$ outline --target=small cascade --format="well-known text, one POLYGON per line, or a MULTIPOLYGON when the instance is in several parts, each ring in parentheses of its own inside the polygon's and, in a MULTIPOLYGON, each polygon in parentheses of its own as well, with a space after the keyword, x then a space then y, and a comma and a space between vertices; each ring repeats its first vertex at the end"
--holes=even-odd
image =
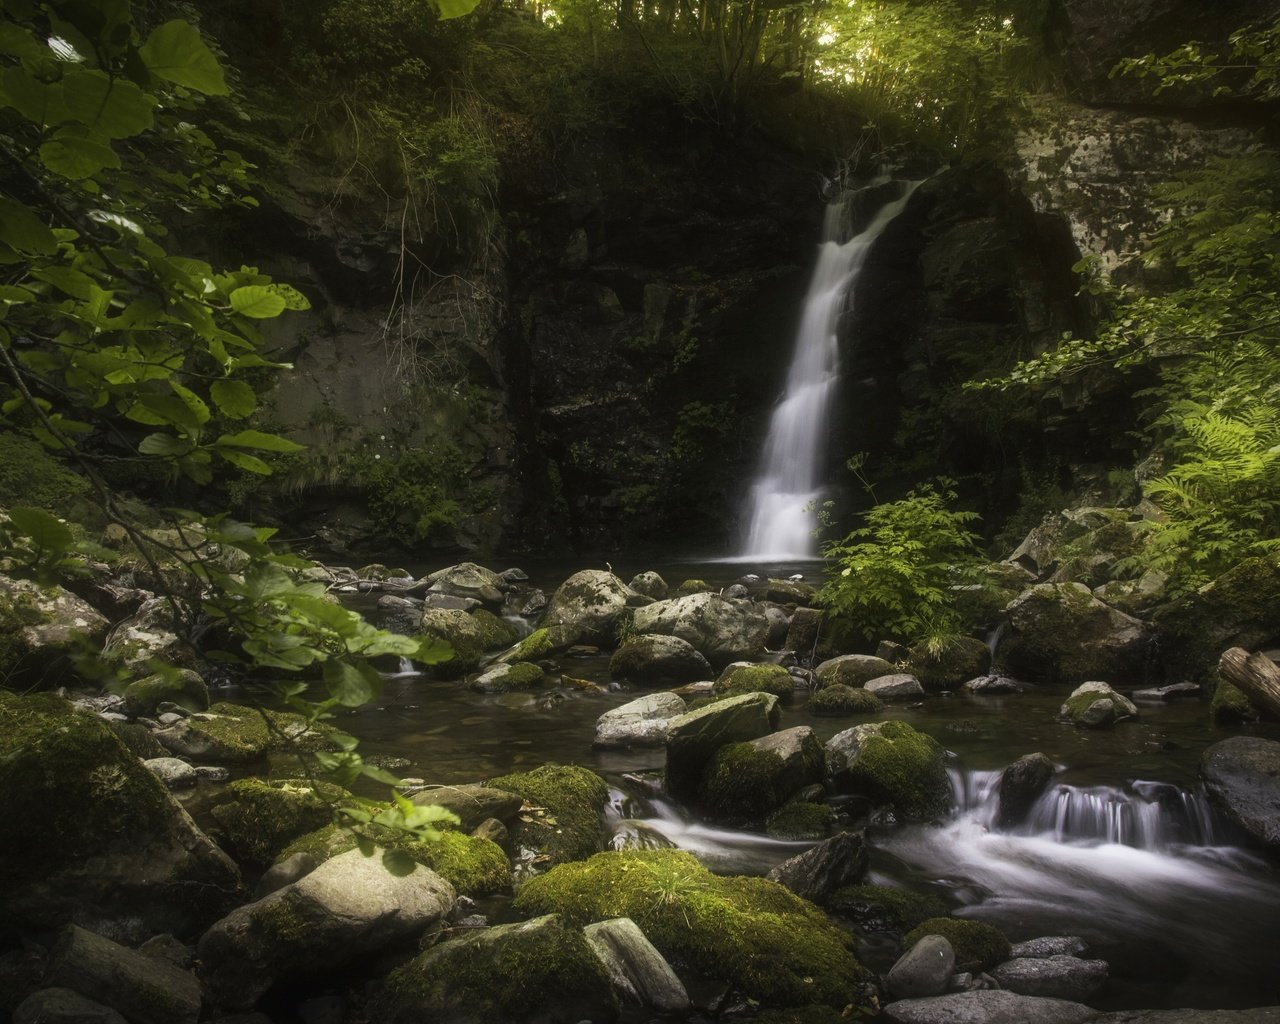
POLYGON ((1084 788, 1061 785, 1046 791, 1032 807, 1024 832, 1033 835, 1049 835, 1059 842, 1091 841, 1117 844, 1147 850, 1168 850, 1177 845, 1198 846, 1215 846, 1216 836, 1212 815, 1202 795, 1165 784, 1135 781, 1127 791, 1105 786, 1084 788))
POLYGON ((796 335, 794 354, 782 398, 773 413, 758 474, 752 487, 749 525, 741 558, 763 561, 782 561, 814 558, 815 505, 821 496, 829 408, 838 380, 838 326, 847 301, 874 241, 905 206, 918 183, 904 183, 904 194, 881 208, 864 231, 849 238, 854 193, 847 193, 826 210, 823 239, 796 335))

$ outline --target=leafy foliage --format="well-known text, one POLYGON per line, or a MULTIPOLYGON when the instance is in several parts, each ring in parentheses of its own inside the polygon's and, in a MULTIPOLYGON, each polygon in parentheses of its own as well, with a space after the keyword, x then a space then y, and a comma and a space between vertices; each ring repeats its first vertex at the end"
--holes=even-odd
POLYGON ((1166 90, 1208 83, 1214 85, 1213 96, 1238 95, 1267 100, 1280 98, 1280 17, 1268 23, 1242 27, 1230 35, 1226 49, 1215 48, 1198 41, 1190 41, 1163 55, 1150 54, 1121 61, 1111 74, 1128 74, 1156 80, 1154 90, 1157 95, 1166 90))

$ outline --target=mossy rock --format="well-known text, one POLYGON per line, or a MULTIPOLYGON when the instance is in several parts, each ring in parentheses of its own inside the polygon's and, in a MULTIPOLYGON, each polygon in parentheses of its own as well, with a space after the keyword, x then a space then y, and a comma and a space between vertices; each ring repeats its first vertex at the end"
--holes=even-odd
POLYGON ((450 644, 454 653, 450 659, 428 666, 431 673, 438 678, 454 678, 477 669, 486 654, 513 645, 519 638, 518 631, 487 610, 480 609, 470 612, 454 609, 428 607, 423 610, 419 635, 443 640, 450 644))
POLYGON ((728 697, 757 692, 764 692, 773 694, 786 704, 794 699, 795 685, 789 672, 780 665, 735 663, 728 666, 716 681, 712 693, 718 697, 728 697))
POLYGON ((516 691, 536 689, 542 686, 546 679, 543 669, 538 665, 526 662, 512 664, 496 664, 486 670, 468 684, 470 690, 481 693, 505 693, 516 691))
POLYGON ((170 702, 192 711, 203 711, 209 708, 209 695, 206 683, 198 673, 189 669, 180 669, 169 672, 156 673, 131 683, 123 691, 126 709, 133 715, 154 715, 158 704, 165 702, 170 702))
POLYGON ((205 712, 191 715, 169 728, 156 733, 156 738, 168 749, 181 756, 227 764, 248 763, 262 758, 269 752, 312 752, 338 750, 332 727, 307 721, 303 716, 294 713, 252 708, 220 701, 205 712))
POLYGON ((551 656, 559 650, 548 628, 539 628, 520 640, 509 650, 505 652, 498 660, 507 663, 532 663, 551 656))
POLYGON ((951 917, 936 917, 925 920, 902 937, 902 948, 907 951, 926 935, 938 935, 947 939, 955 952, 957 970, 976 971, 986 971, 1010 958, 1011 950, 1010 942, 1000 930, 983 922, 951 917))
POLYGON ((561 865, 523 885, 513 906, 520 912, 535 914, 557 911, 576 926, 623 916, 641 923, 647 937, 674 966, 727 981, 748 996, 772 1006, 845 1005, 854 1000, 856 987, 867 975, 850 950, 849 938, 815 907, 778 884, 762 878, 724 877, 712 874, 691 854, 676 849, 600 853, 585 862, 561 865))
POLYGON ((1263 648, 1280 634, 1280 563, 1273 558, 1253 557, 1245 559, 1205 586, 1156 613, 1160 657, 1168 675, 1174 678, 1203 678, 1211 673, 1223 651, 1238 646, 1250 650, 1263 648))
POLYGON ((873 693, 865 689, 851 687, 837 682, 811 695, 808 704, 808 711, 814 715, 827 716, 844 716, 876 713, 883 710, 885 706, 884 702, 873 693))
POLYGON ((27 579, 12 579, 0 574, 0 685, 15 689, 47 688, 76 679, 75 658, 82 655, 95 655, 108 635, 110 622, 84 601, 57 584, 41 584, 27 579))
POLYGON ((242 779, 230 783, 223 792, 224 800, 214 805, 209 812, 220 827, 219 843, 239 861, 261 865, 269 864, 288 844, 328 823, 332 817, 332 802, 345 794, 336 787, 325 787, 323 796, 310 786, 291 782, 269 783, 256 779, 242 779))
POLYGON ((87 497, 91 489, 89 482, 57 459, 41 444, 7 430, 0 433, 0 507, 34 506, 61 516, 68 516, 79 501, 87 497))
POLYGON ((690 595, 699 593, 714 592, 716 589, 704 579, 693 578, 684 580, 673 592, 673 596, 677 597, 690 595))
POLYGON ((1059 717, 1079 726, 1091 728, 1107 728, 1121 720, 1138 716, 1137 707, 1127 698, 1115 691, 1109 684, 1099 681, 1091 681, 1083 684, 1070 694, 1060 709, 1059 717))
POLYGON ((576 1021, 582 1019, 614 1020, 618 1011, 605 968, 580 930, 553 913, 532 920, 482 929, 439 944, 392 972, 386 982, 386 993, 376 1002, 374 1018, 395 1024, 436 1024, 443 1021, 576 1021))
POLYGON ((480 642, 484 651, 489 652, 506 648, 516 643, 520 638, 520 631, 516 626, 503 620, 488 610, 478 609, 469 614, 478 627, 480 642))
POLYGON ((991 652, 983 641, 968 636, 953 636, 932 643, 926 642, 912 646, 908 660, 903 670, 915 675, 927 690, 939 690, 956 688, 967 680, 987 674, 991 666, 991 652))
POLYGON ((574 766, 545 765, 531 771, 488 780, 488 786, 520 795, 527 803, 546 810, 544 815, 529 815, 533 821, 518 820, 514 836, 517 844, 538 849, 550 857, 553 863, 584 859, 601 850, 603 842, 601 815, 608 796, 608 786, 599 776, 585 768, 574 766))
POLYGON ((717 750, 703 771, 698 787, 698 802, 704 814, 714 821, 732 824, 760 823, 804 787, 822 782, 825 771, 824 747, 810 727, 802 726, 777 732, 751 741, 727 744, 717 750))
POLYGON ((900 813, 913 818, 927 818, 942 814, 950 805, 951 791, 945 768, 943 749, 936 741, 900 720, 856 726, 833 737, 827 744, 828 765, 836 784, 849 791, 892 803, 900 813))
POLYGON ((784 840, 820 840, 832 835, 836 818, 834 809, 826 804, 798 801, 785 805, 771 815, 766 824, 766 832, 771 837, 784 840))
POLYGON ((1256 720, 1261 716, 1245 693, 1227 680, 1219 677, 1210 702, 1210 714, 1213 721, 1221 723, 1236 723, 1256 720))
POLYGON ((892 674, 898 671, 897 667, 885 659, 869 655, 857 654, 848 654, 829 659, 819 664, 815 670, 816 685, 820 689, 837 684, 843 684, 855 688, 859 688, 872 679, 892 674))
POLYGON ((827 906, 830 911, 852 919, 867 931, 904 933, 931 919, 945 917, 948 911, 946 904, 936 897, 903 889, 874 885, 856 885, 839 888, 828 899, 827 906))

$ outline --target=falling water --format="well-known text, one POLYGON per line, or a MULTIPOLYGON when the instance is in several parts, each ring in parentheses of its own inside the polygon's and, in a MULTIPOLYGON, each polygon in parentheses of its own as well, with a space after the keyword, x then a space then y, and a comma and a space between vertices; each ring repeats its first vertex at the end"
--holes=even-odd
POLYGON ((795 340, 795 349, 782 400, 774 410, 760 466, 752 491, 748 533, 742 557, 771 562, 814 557, 815 506, 821 493, 829 405, 838 380, 838 323, 873 242, 904 208, 917 183, 907 183, 903 196, 883 206, 863 232, 847 239, 854 193, 847 193, 826 210, 823 238, 795 340))

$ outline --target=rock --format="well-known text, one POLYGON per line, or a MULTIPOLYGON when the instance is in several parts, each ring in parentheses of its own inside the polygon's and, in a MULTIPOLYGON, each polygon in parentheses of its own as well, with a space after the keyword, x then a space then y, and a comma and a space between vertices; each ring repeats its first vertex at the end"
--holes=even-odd
POLYGON ((1092 998, 1107 981, 1109 971, 1107 963, 1101 960, 1085 960, 1069 955, 1054 955, 1046 957, 1011 959, 993 968, 991 973, 1003 989, 1024 995, 1047 997, 1078 1002, 1084 1002, 1092 998))
POLYGON ((766 820, 766 832, 770 837, 791 841, 806 840, 811 841, 823 839, 832 833, 836 819, 834 809, 826 804, 810 802, 803 800, 795 800, 784 805, 766 820))
POLYGON ((761 692, 771 693, 784 703, 790 703, 794 696, 795 685, 789 672, 778 664, 754 664, 747 662, 733 662, 725 668, 713 686, 712 693, 718 696, 736 696, 748 693, 761 692))
POLYGON ((191 647, 180 639, 175 631, 173 607, 167 598, 153 598, 145 602, 134 615, 112 627, 104 645, 102 657, 109 665, 141 677, 150 676, 157 661, 175 668, 195 669, 195 656, 191 647))
POLYGON ((1088 1006, 1067 1001, 1026 996, 998 990, 978 990, 925 998, 901 1000, 883 1007, 883 1018, 886 1024, 1032 1024, 1083 1024, 1094 1019, 1096 1011, 1088 1006))
POLYGON ((426 578, 429 584, 428 593, 475 600, 495 608, 500 607, 503 602, 506 583, 500 575, 475 563, 465 562, 429 574, 426 578))
POLYGON ((777 865, 768 873, 767 878, 784 886, 801 897, 822 905, 834 890, 859 882, 867 871, 868 857, 864 834, 860 833, 840 833, 815 845, 810 849, 777 865))
POLYGON ((926 935, 939 935, 945 937, 950 943, 954 952, 958 968, 974 972, 986 971, 1009 958, 1011 946, 1004 934, 992 925, 970 919, 951 917, 938 917, 924 920, 903 937, 904 947, 910 946, 926 935))
POLYGON ((1259 710, 1253 705, 1247 694, 1223 678, 1219 674, 1210 703, 1210 716, 1214 722, 1225 723, 1237 723, 1257 720, 1260 716, 1259 710))
MULTIPOLYGON (((616 641, 616 624, 626 606, 630 591, 621 580, 610 572, 598 570, 585 570, 571 576, 552 595, 541 624, 545 627, 561 626, 579 643, 611 645, 616 641)), ((637 626, 636 633, 664 632, 637 626)))
POLYGON ((695 795, 704 769, 718 749, 731 743, 746 742, 776 730, 779 715, 777 698, 770 694, 756 693, 726 699, 670 720, 666 744, 667 752, 666 787, 676 798, 687 799, 695 795))
POLYGON ((1184 682, 1160 687, 1135 690, 1131 692, 1131 698, 1135 701, 1151 703, 1166 703, 1181 699, 1198 698, 1203 692, 1202 688, 1197 684, 1189 682, 1184 682))
POLYGON ((1099 1014, 1091 1020, 1090 1024, 1280 1024, 1280 1006, 1235 1010, 1176 1009, 1162 1010, 1130 1010, 1099 1014))
POLYGON ((638 1004, 665 1013, 684 1015, 691 1008, 687 991, 666 960, 631 919, 623 917, 590 924, 583 929, 584 937, 604 965, 619 1001, 638 1004))
POLYGON ((917 699, 925 696, 925 691, 919 679, 913 675, 902 673, 896 673, 870 679, 864 685, 864 689, 884 701, 917 699))
POLYGON ((713 670, 705 657, 687 641, 675 636, 652 634, 641 634, 628 637, 610 659, 609 670, 612 678, 625 680, 639 686, 670 687, 710 678, 713 670))
POLYGON ((410 798, 416 805, 435 805, 443 807, 458 816, 460 820, 458 828, 464 831, 472 831, 488 819, 497 819, 502 822, 509 821, 517 815, 523 803, 523 797, 494 786, 474 783, 453 785, 434 786, 417 793, 410 798))
POLYGON ((1027 688, 1024 684, 1007 676, 997 674, 982 676, 969 680, 961 686, 962 692, 978 695, 988 695, 1025 692, 1027 688))
POLYGON ((514 910, 530 915, 557 911, 573 922, 589 922, 625 916, 644 921, 645 934, 669 962, 679 963, 696 975, 727 982, 749 997, 770 1005, 791 1006, 822 1004, 842 1006, 854 1000, 856 988, 867 976, 848 948, 846 935, 808 902, 766 879, 715 876, 690 853, 676 849, 602 852, 585 862, 561 865, 525 883, 516 898, 514 910))
POLYGON ((152 937, 138 947, 138 952, 142 955, 163 960, 175 967, 185 970, 191 967, 193 960, 193 953, 192 949, 172 935, 167 933, 152 937))
POLYGON ((1280 853, 1280 743, 1258 737, 1236 736, 1212 745, 1201 755, 1200 772, 1208 794, 1216 806, 1232 821, 1273 853, 1280 853))
POLYGON ((131 715, 155 715, 159 703, 170 702, 188 710, 203 711, 209 707, 209 694, 204 680, 198 673, 188 668, 166 673, 157 673, 129 684, 123 692, 125 707, 131 715))
POLYGON ((855 920, 864 931, 903 934, 929 919, 945 915, 948 906, 935 897, 897 888, 863 884, 843 887, 832 893, 827 902, 827 911, 855 920))
POLYGON ((259 879, 254 890, 254 900, 259 900, 299 880, 314 870, 325 859, 306 852, 298 852, 284 856, 269 868, 259 879))
POLYGON ((663 578, 657 572, 647 571, 636 575, 628 585, 631 590, 658 601, 663 600, 668 597, 668 586, 663 578))
POLYGON ((983 641, 967 636, 955 636, 938 644, 922 643, 911 648, 904 669, 917 677, 925 688, 931 690, 953 689, 966 680, 988 673, 991 665, 991 652, 983 641))
POLYGON ((790 620, 787 634, 783 642, 783 648, 793 652, 803 665, 812 665, 825 616, 820 610, 808 608, 797 608, 790 620))
POLYGON ((1212 670, 1222 652, 1232 647, 1259 650, 1269 645, 1280 633, 1280 569, 1271 558, 1256 557, 1243 560, 1208 584, 1161 611, 1159 618, 1159 654, 1168 674, 1174 678, 1200 678, 1212 670))
POLYGON ((325 726, 314 726, 297 714, 256 709, 228 703, 216 703, 206 712, 193 714, 172 726, 154 733, 155 737, 166 749, 179 756, 195 760, 234 764, 248 763, 261 759, 270 750, 295 750, 307 751, 336 749, 325 726))
POLYGON ((221 793, 209 812, 220 828, 220 844, 240 861, 264 865, 269 864, 293 841, 329 823, 333 816, 332 801, 345 794, 338 787, 321 785, 320 793, 305 783, 288 781, 272 783, 250 778, 234 781, 221 793))
POLYGON ((513 645, 519 638, 517 631, 491 613, 483 609, 472 612, 428 607, 423 610, 419 630, 423 635, 437 637, 449 643, 453 649, 453 657, 447 661, 431 666, 432 674, 445 678, 455 678, 477 668, 485 654, 513 645))
POLYGON ((862 688, 853 688, 843 684, 837 683, 825 687, 812 695, 807 706, 811 714, 825 716, 845 716, 857 714, 871 714, 883 710, 885 704, 876 694, 862 688))
POLYGON ((71 920, 112 929, 112 933, 139 940, 159 932, 189 933, 222 913, 237 893, 240 875, 231 860, 201 832, 156 776, 122 745, 108 726, 94 716, 75 712, 67 702, 49 693, 22 698, 0 690, 0 817, 11 823, 30 823, 22 841, 0 846, 0 901, 13 925, 52 930, 71 920))
POLYGON ((1010 952, 1011 958, 1042 958, 1056 956, 1076 956, 1087 948, 1086 942, 1081 938, 1074 936, 1045 936, 1023 942, 1012 944, 1010 952))
POLYGON ((1008 831, 1025 821, 1032 807, 1047 787, 1056 770, 1054 763, 1043 753, 1036 752, 1021 757, 1003 770, 999 785, 996 826, 999 831, 1008 831))
MULTIPOLYGON (((409 601, 417 610, 420 616, 422 610, 426 608, 445 610, 458 610, 466 612, 470 612, 483 608, 483 603, 473 598, 467 598, 435 593, 429 593, 418 602, 409 601)), ((408 606, 400 605, 402 609, 408 606)), ((410 633, 416 631, 411 628, 410 633)))
POLYGON ((433 871, 416 864, 406 872, 399 861, 394 872, 385 865, 383 855, 366 856, 356 849, 327 860, 304 878, 256 902, 239 908, 212 926, 199 941, 200 974, 214 1003, 230 1009, 247 1009, 277 981, 348 967, 353 960, 419 934, 448 916, 457 900, 452 886, 433 871))
POLYGON ((624 749, 632 747, 662 746, 666 741, 671 720, 685 713, 687 708, 684 700, 675 694, 664 692, 649 694, 604 713, 597 721, 593 747, 600 749, 624 749))
MULTIPOLYGON (((765 640, 765 647, 769 650, 777 650, 782 648, 789 630, 790 618, 786 611, 775 605, 765 605, 763 609, 767 624, 767 630, 765 640)), ((748 595, 736 595, 726 592, 725 596, 735 598, 740 597, 745 599, 748 595)))
POLYGON ((86 602, 58 585, 46 585, 0 575, 0 633, 6 640, 0 651, 0 675, 8 688, 19 689, 38 686, 53 687, 74 674, 72 660, 80 651, 84 640, 94 647, 103 641, 111 624, 86 602))
POLYGON ((144 760, 143 764, 159 778, 169 790, 188 788, 195 785, 199 777, 195 768, 188 763, 177 758, 163 756, 144 760))
POLYGON ((1032 678, 1074 682, 1101 677, 1142 678, 1151 634, 1143 622, 1100 602, 1081 583, 1039 584, 1024 592, 1007 607, 1009 625, 997 646, 996 659, 1007 671, 1032 678))
POLYGON ((68 988, 46 988, 31 994, 16 1007, 11 1018, 13 1024, 126 1024, 126 1020, 116 1010, 88 998, 68 988))
POLYGON ((904 815, 914 818, 926 818, 943 813, 950 804, 951 792, 944 765, 944 751, 932 738, 899 721, 857 725, 838 734, 827 743, 828 770, 835 784, 846 791, 865 795, 874 800, 890 802, 904 815))
POLYGON ((899 999, 911 999, 942 994, 947 991, 955 966, 955 955, 949 941, 941 936, 929 935, 922 938, 904 954, 898 960, 889 971, 885 980, 888 993, 899 999))
POLYGON ((380 628, 402 635, 411 636, 418 632, 418 628, 425 605, 422 600, 394 594, 385 594, 377 601, 377 623, 380 628))
POLYGON ((892 675, 897 671, 895 666, 889 662, 877 657, 858 654, 850 654, 828 660, 818 665, 816 671, 818 687, 823 688, 837 683, 856 688, 862 687, 869 680, 880 677, 892 675))
POLYGON ((706 816, 715 821, 733 824, 761 821, 803 787, 821 781, 824 774, 823 746, 809 727, 803 726, 771 734, 755 740, 722 746, 713 755, 703 772, 698 789, 698 802, 706 816))
POLYGON ((445 1021, 501 1021, 516 1024, 537 1021, 613 1020, 618 1013, 607 970, 580 929, 568 925, 555 913, 525 921, 469 931, 459 937, 437 944, 389 975, 384 993, 377 1001, 369 1018, 393 1024, 434 1024, 445 1021), (510 976, 518 964, 518 977, 510 976))
POLYGON ((756 595, 758 599, 784 605, 789 604, 812 606, 818 589, 811 585, 798 581, 770 578, 756 585, 756 595))
POLYGON ((634 611, 633 628, 638 633, 676 636, 688 642, 704 656, 714 668, 721 668, 734 661, 753 659, 763 654, 769 624, 764 614, 752 604, 731 601, 711 593, 698 593, 657 602, 634 611))
POLYGON ((1107 728, 1119 721, 1137 716, 1137 708, 1132 702, 1114 690, 1107 682, 1091 681, 1082 684, 1074 690, 1060 709, 1059 717, 1069 721, 1076 725, 1091 728, 1107 728))
POLYGON ((111 730, 129 751, 142 760, 167 757, 169 752, 155 739, 151 729, 139 723, 117 722, 106 721, 111 730))
POLYGON ((582 767, 572 766, 544 765, 532 771, 514 774, 490 780, 489 786, 521 796, 526 803, 545 810, 544 816, 528 815, 532 820, 517 819, 513 824, 513 838, 518 845, 537 850, 546 865, 589 857, 603 848, 601 815, 608 796, 608 786, 598 775, 582 767))
POLYGON ((468 684, 468 688, 477 693, 502 693, 540 688, 546 680, 545 672, 538 665, 526 662, 512 664, 497 664, 483 672, 468 684))
POLYGON ((69 924, 52 952, 46 980, 51 986, 72 990, 118 1011, 135 1024, 195 1024, 200 1015, 202 997, 200 985, 194 976, 163 961, 148 957, 85 929, 69 924))

